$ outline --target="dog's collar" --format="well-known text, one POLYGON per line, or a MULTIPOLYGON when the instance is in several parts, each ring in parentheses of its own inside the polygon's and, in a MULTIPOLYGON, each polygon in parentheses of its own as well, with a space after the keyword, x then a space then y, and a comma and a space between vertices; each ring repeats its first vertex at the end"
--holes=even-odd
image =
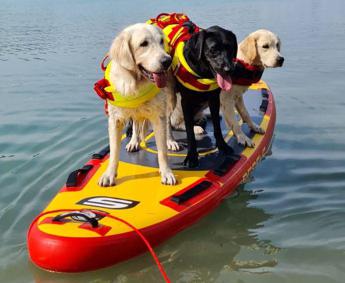
POLYGON ((236 58, 235 60, 234 58, 235 66, 235 70, 231 77, 233 82, 233 84, 248 86, 259 81, 263 75, 264 69, 254 65, 249 64, 240 59, 236 58))

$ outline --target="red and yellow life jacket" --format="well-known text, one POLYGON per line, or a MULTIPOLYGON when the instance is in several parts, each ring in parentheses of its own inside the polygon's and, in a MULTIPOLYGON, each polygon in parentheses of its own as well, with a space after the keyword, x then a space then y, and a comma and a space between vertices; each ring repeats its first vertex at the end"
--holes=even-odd
POLYGON ((198 26, 191 22, 187 15, 180 13, 176 13, 168 14, 164 13, 146 22, 149 24, 153 24, 161 28, 166 37, 169 53, 172 58, 172 70, 179 82, 184 86, 189 89, 201 92, 211 91, 219 88, 216 79, 203 78, 199 75, 188 65, 183 52, 185 43, 195 32, 199 32, 200 28, 198 26))
POLYGON ((231 76, 233 84, 241 85, 244 86, 248 86, 254 83, 255 83, 259 82, 263 74, 263 69, 257 66, 251 65, 247 63, 240 59, 236 58, 235 60, 234 58, 235 66, 235 70, 233 74, 231 76))
MULTIPOLYGON (((215 78, 210 79, 206 78, 202 78, 190 67, 185 59, 183 52, 185 42, 192 37, 193 33, 200 31, 200 27, 191 22, 187 15, 180 13, 173 13, 171 14, 163 13, 154 18, 147 21, 147 23, 156 25, 162 29, 166 37, 169 53, 173 59, 172 64, 172 69, 178 81, 184 86, 189 89, 197 91, 210 91, 219 88, 219 87, 215 78)), ((235 65, 235 71, 231 76, 233 84, 243 85, 248 86, 259 81, 264 71, 259 67, 248 64, 238 58, 234 59, 235 65)))

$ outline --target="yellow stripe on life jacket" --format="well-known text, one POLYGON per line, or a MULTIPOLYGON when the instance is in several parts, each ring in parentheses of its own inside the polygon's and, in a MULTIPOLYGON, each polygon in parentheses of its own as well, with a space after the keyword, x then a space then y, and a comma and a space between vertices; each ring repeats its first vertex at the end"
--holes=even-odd
POLYGON ((185 87, 192 90, 201 92, 205 92, 215 90, 219 87, 215 78, 210 79, 208 78, 201 78, 188 64, 184 56, 183 52, 185 44, 184 42, 180 42, 177 46, 175 52, 172 63, 172 69, 175 74, 178 81, 185 87), (186 76, 186 75, 183 71, 184 68, 190 75, 186 76))
POLYGON ((111 60, 107 66, 105 72, 105 78, 109 83, 111 85, 105 88, 106 91, 112 93, 114 100, 108 99, 107 98, 107 102, 113 105, 118 107, 131 108, 136 108, 142 104, 154 98, 161 90, 153 83, 146 84, 144 87, 140 88, 138 94, 125 96, 120 93, 116 89, 115 85, 110 81, 111 60))

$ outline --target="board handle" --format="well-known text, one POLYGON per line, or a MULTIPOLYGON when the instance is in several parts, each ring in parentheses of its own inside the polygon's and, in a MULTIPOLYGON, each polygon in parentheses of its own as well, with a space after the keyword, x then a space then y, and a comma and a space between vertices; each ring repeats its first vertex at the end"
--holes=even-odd
POLYGON ((222 163, 218 165, 215 169, 212 170, 212 173, 217 176, 223 176, 227 173, 231 166, 235 164, 240 158, 240 156, 236 155, 232 155, 234 156, 229 156, 225 157, 225 158, 222 163))
POLYGON ((105 147, 101 150, 101 151, 92 155, 92 159, 103 159, 110 151, 110 147, 109 145, 105 147))
POLYGON ((76 187, 81 180, 81 178, 84 179, 87 174, 93 167, 93 165, 89 164, 88 165, 84 165, 83 167, 72 172, 70 174, 67 179, 66 183, 66 187, 76 187))
POLYGON ((189 200, 202 192, 212 186, 212 183, 206 180, 205 180, 191 188, 183 193, 179 195, 174 195, 171 197, 171 201, 175 202, 175 203, 180 205, 185 202, 189 200))
POLYGON ((93 228, 97 228, 99 224, 97 219, 86 214, 86 213, 75 211, 71 212, 65 213, 55 216, 53 219, 53 221, 61 222, 64 219, 68 217, 77 217, 82 219, 86 222, 90 223, 93 228))

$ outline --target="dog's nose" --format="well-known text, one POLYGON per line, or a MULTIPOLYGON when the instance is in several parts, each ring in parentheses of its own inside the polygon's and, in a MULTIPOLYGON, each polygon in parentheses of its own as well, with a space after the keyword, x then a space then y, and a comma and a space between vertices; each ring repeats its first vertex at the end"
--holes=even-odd
POLYGON ((279 57, 277 60, 278 65, 281 66, 283 65, 284 61, 284 57, 279 57))
POLYGON ((161 61, 161 63, 165 70, 167 70, 170 66, 172 62, 172 61, 171 57, 165 56, 167 57, 164 57, 161 61))
POLYGON ((230 73, 231 75, 234 71, 235 67, 233 64, 228 64, 230 65, 225 65, 223 68, 223 69, 225 73, 230 73))

